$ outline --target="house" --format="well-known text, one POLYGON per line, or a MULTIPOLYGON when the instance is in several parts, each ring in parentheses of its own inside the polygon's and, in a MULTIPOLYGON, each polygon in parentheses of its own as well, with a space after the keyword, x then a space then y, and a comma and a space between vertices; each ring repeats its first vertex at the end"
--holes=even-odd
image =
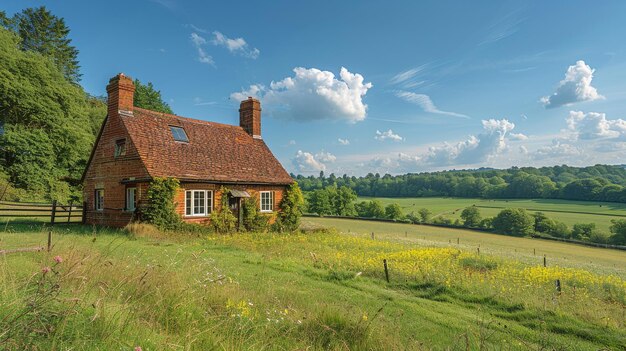
POLYGON ((121 73, 111 79, 107 87, 108 99, 107 116, 101 128, 82 179, 84 188, 83 193, 86 208, 85 223, 122 227, 135 218, 139 208, 144 204, 151 180, 157 177, 170 177, 179 179, 181 185, 175 199, 176 211, 187 222, 208 223, 210 213, 218 208, 222 196, 228 196, 231 208, 238 217, 242 198, 251 197, 258 199, 260 212, 276 214, 284 191, 293 181, 262 139, 261 132, 261 106, 258 100, 251 98, 241 102, 239 113, 240 126, 229 125, 182 117, 133 107, 134 84, 131 78, 121 73), (224 195, 219 191, 223 186, 230 190, 224 195))

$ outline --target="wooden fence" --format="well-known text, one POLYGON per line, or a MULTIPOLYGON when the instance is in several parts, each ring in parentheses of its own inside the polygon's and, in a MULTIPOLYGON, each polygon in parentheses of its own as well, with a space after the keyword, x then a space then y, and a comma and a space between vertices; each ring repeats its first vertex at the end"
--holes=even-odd
POLYGON ((76 205, 72 203, 64 204, 54 201, 51 203, 36 203, 14 202, 0 202, 0 222, 22 222, 49 223, 53 226, 55 223, 74 224, 84 224, 85 216, 85 208, 84 204, 76 205))

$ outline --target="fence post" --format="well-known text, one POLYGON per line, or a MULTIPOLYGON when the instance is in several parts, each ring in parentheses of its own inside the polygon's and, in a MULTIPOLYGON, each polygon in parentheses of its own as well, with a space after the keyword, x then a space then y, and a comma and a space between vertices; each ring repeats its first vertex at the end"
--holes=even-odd
POLYGON ((546 255, 544 255, 543 260, 543 266, 546 267, 547 267, 546 255))
POLYGON ((51 231, 50 229, 48 233, 47 244, 47 251, 50 252, 51 248, 51 231))
POLYGON ((67 220, 67 223, 70 223, 71 215, 72 213, 73 201, 70 201, 69 204, 69 208, 67 220))
POLYGON ((375 238, 374 233, 373 231, 371 234, 371 239, 374 239, 375 238))
POLYGON ((384 258, 383 261, 384 267, 385 277, 388 284, 390 282, 389 277, 387 262, 386 258, 385 260, 384 258))
POLYGON ((82 213, 82 224, 86 224, 87 205, 87 202, 85 201, 83 202, 82 213))
POLYGON ((57 204, 57 200, 53 200, 52 204, 51 217, 51 225, 52 227, 55 223, 56 210, 57 204))

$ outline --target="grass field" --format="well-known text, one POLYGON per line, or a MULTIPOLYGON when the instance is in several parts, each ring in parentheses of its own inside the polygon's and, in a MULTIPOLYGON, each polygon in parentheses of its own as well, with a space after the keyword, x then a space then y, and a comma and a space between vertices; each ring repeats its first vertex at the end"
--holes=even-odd
MULTIPOLYGON (((416 213, 421 208, 427 208, 435 214, 455 219, 460 217, 460 213, 464 208, 475 205, 479 208, 483 217, 492 217, 505 208, 524 208, 533 213, 539 211, 544 212, 549 217, 566 223, 570 228, 577 223, 595 223, 601 231, 608 233, 612 219, 626 219, 626 204, 618 203, 594 202, 562 200, 544 199, 521 199, 499 200, 456 198, 438 198, 377 198, 385 205, 392 203, 399 203, 406 215, 412 211, 416 213)), ((369 200, 373 198, 359 197, 358 201, 369 200)))
MULTIPOLYGON (((344 232, 308 230, 305 234, 242 234, 222 236, 191 237, 180 234, 165 235, 145 230, 132 237, 124 232, 82 226, 54 227, 51 253, 18 253, 0 256, 0 343, 5 349, 72 350, 130 350, 139 345, 144 350, 485 350, 602 349, 623 350, 626 341, 624 253, 551 242, 538 242, 548 255, 559 252, 567 256, 560 268, 550 259, 548 268, 539 267, 537 257, 527 252, 537 241, 450 229, 345 220, 305 219, 304 228, 338 226, 344 232), (381 259, 388 259, 390 283, 385 281, 381 259), (554 279, 562 279, 563 292, 559 295, 554 289, 554 279), (445 238, 462 237, 459 247, 452 247, 445 238), (476 244, 481 242, 481 255, 474 253, 476 244), (375 230, 375 241, 367 234, 375 230)), ((0 235, 0 248, 45 246, 47 228, 9 224, 0 235)))

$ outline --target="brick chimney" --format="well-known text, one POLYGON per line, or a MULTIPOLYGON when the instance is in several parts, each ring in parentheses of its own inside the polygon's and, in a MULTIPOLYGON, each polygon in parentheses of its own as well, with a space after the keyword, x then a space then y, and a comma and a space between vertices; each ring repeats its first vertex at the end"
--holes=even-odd
POLYGON ((248 99, 241 102, 239 111, 240 113, 240 126, 249 134, 254 138, 261 139, 261 108, 259 100, 248 96, 248 99))
POLYGON ((135 86, 131 78, 121 73, 110 79, 106 89, 108 94, 108 115, 110 116, 117 115, 120 111, 130 113, 132 113, 133 107, 135 86))

